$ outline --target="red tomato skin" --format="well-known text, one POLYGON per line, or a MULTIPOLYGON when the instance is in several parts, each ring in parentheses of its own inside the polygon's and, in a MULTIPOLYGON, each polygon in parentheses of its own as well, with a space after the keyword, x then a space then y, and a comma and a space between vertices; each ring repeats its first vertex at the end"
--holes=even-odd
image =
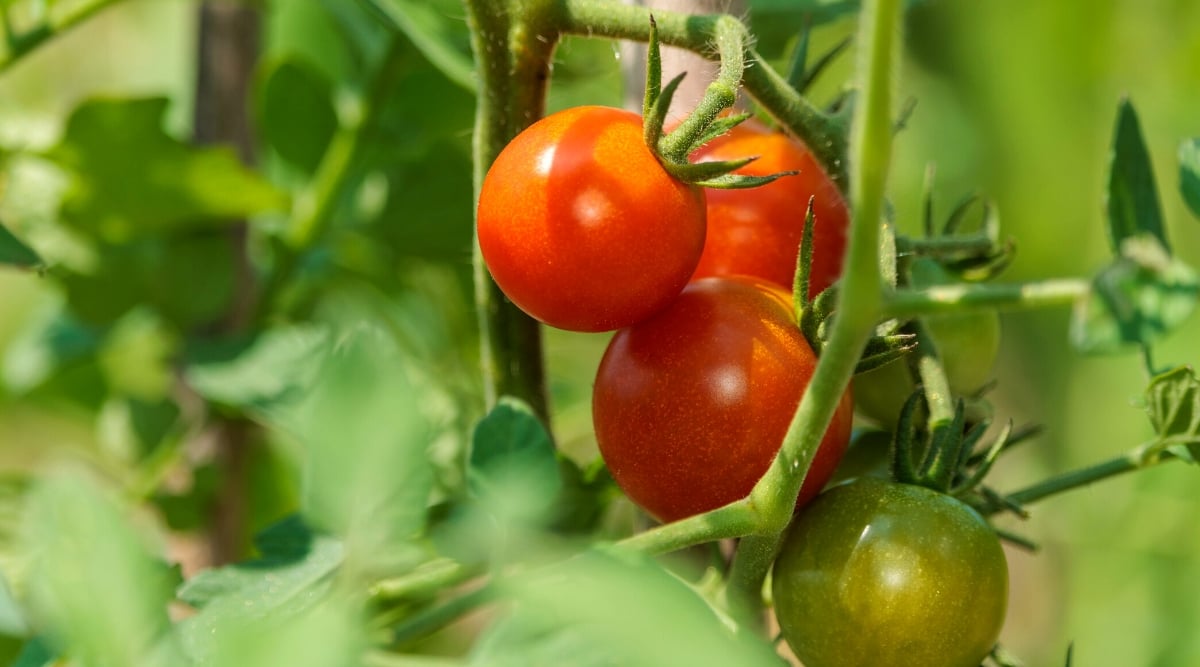
POLYGON ((706 232, 703 190, 671 178, 644 144, 641 116, 617 108, 586 106, 564 110, 537 121, 505 146, 482 183, 477 218, 478 244, 495 282, 512 302, 539 321, 566 330, 594 332, 617 329, 645 319, 668 304, 683 288, 699 260, 706 232))
MULTIPOLYGON (((600 451, 618 485, 643 509, 665 522, 708 511, 745 497, 772 463, 817 361, 795 323, 789 294, 770 283, 749 277, 706 278, 689 284, 674 303, 651 318, 615 334, 599 366, 593 397, 593 420, 600 451)), ((798 506, 812 499, 828 481, 848 443, 852 418, 852 403, 849 390, 842 397, 798 497, 798 506)))
POLYGON ((729 190, 711 189, 707 191, 708 233, 705 248, 693 278, 742 274, 756 276, 773 282, 791 291, 793 284, 808 202, 813 196, 815 221, 813 262, 810 277, 809 297, 814 296, 829 286, 840 276, 847 239, 849 210, 838 188, 803 143, 753 120, 748 120, 702 147, 691 157, 695 162, 726 160, 755 156, 759 158, 733 173, 760 176, 787 171, 799 171, 797 175, 782 177, 766 185, 754 188, 729 190))

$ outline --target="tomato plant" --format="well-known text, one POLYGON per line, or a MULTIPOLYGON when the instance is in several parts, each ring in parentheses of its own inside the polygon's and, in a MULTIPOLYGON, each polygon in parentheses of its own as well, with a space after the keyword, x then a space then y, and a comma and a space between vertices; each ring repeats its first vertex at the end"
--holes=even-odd
MULTIPOLYGON (((660 520, 669 521, 719 507, 746 496, 774 458, 817 360, 796 326, 788 294, 769 282, 745 277, 703 279, 689 284, 674 303, 652 318, 618 332, 608 346, 597 373, 593 396, 593 416, 598 446, 614 478, 631 499, 660 520)), ((797 501, 801 504, 812 498, 829 478, 848 442, 852 407, 847 391, 822 442, 797 501)))
POLYGON ((1007 608, 1008 574, 1004 553, 990 526, 973 510, 953 498, 930 489, 864 477, 831 488, 803 510, 788 533, 774 569, 773 590, 776 613, 786 640, 807 667, 977 667, 994 646, 1007 608))
POLYGON ((578 331, 605 331, 627 326, 657 312, 679 293, 697 264, 706 235, 703 190, 671 178, 644 143, 641 116, 608 107, 585 106, 564 110, 538 121, 518 135, 496 158, 483 182, 478 207, 478 242, 491 275, 509 298, 531 316, 551 326, 578 331))
POLYGON ((697 161, 727 160, 756 155, 756 160, 738 170, 739 174, 761 176, 788 171, 800 172, 756 188, 707 191, 708 236, 695 277, 744 274, 769 280, 788 289, 792 287, 809 199, 813 199, 814 221, 814 244, 809 293, 813 297, 834 282, 841 273, 849 213, 840 191, 804 144, 780 131, 771 129, 750 119, 702 147, 692 158, 697 161))

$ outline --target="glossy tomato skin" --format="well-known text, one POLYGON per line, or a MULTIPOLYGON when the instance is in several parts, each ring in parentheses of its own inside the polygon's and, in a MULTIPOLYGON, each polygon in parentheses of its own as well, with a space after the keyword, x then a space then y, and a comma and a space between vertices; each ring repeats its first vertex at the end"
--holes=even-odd
MULTIPOLYGON (((593 419, 600 451, 617 483, 633 501, 662 521, 671 521, 713 509, 745 497, 772 462, 817 361, 795 323, 789 294, 768 282, 746 277, 703 279, 689 284, 671 305, 653 317, 615 334, 599 366, 593 397, 593 419)), ((849 440, 853 406, 848 392, 843 396, 797 500, 802 504, 816 495, 831 475, 849 440)))
POLYGON ((815 221, 813 262, 810 278, 810 295, 814 296, 834 282, 841 272, 849 218, 848 208, 839 190, 804 144, 751 119, 705 145, 692 156, 693 161, 714 161, 760 156, 734 173, 762 176, 785 171, 800 171, 797 175, 784 177, 761 187, 731 190, 710 189, 707 193, 708 237, 695 277, 745 274, 763 278, 790 290, 793 284, 808 201, 813 196, 815 221))
POLYGON ((478 242, 484 259, 496 283, 517 306, 536 319, 553 326, 575 331, 602 331, 620 328, 642 320, 668 304, 680 291, 697 265, 705 238, 704 192, 670 177, 644 143, 640 116, 618 109, 586 105, 561 111, 535 122, 505 147, 492 165, 482 185, 477 217, 478 242))
POLYGON ((776 613, 785 638, 806 667, 978 667, 998 638, 1007 606, 1008 576, 1005 556, 993 531, 975 511, 951 497, 925 488, 862 477, 827 490, 799 514, 790 529, 774 567, 773 590, 776 613))

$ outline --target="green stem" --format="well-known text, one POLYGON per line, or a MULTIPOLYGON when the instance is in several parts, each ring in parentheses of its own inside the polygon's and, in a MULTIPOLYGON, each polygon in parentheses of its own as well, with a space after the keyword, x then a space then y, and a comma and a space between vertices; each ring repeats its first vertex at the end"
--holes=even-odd
POLYGON ((727 606, 740 624, 749 624, 761 631, 763 604, 762 591, 766 575, 775 559, 782 538, 782 534, 767 536, 747 536, 739 542, 735 558, 730 571, 729 579, 725 592, 727 606))
POLYGON ((992 249, 996 242, 990 235, 981 232, 973 234, 949 236, 935 236, 927 238, 914 238, 903 236, 896 236, 896 249, 899 254, 920 254, 938 257, 943 256, 967 253, 974 254, 982 254, 992 249))
POLYGON ((5 15, 7 51, 0 57, 0 72, 4 71, 50 40, 63 34, 90 18, 102 10, 118 3, 121 0, 92 0, 88 2, 58 3, 67 7, 64 11, 52 12, 43 23, 23 32, 13 32, 8 26, 7 9, 5 15))
MULTIPOLYGON (((551 57, 559 36, 550 22, 552 8, 543 3, 517 3, 500 0, 465 0, 476 63, 478 86, 473 152, 475 196, 476 201, 487 170, 505 145, 522 130, 543 115, 551 57)), ((473 259, 476 308, 481 334, 481 358, 486 402, 489 408, 502 396, 511 395, 526 401, 548 426, 549 419, 540 325, 509 301, 491 278, 475 242, 473 259)))
POLYGON ((1090 283, 1084 279, 1053 279, 1044 281, 1013 284, 959 284, 938 286, 922 289, 899 289, 884 295, 883 317, 906 319, 911 317, 944 313, 958 313, 973 309, 1020 310, 1071 305, 1090 293, 1090 283))
POLYGON ((651 554, 662 554, 719 539, 739 537, 756 533, 761 523, 757 514, 745 499, 709 512, 662 525, 627 538, 617 544, 623 547, 651 554))
MULTIPOLYGON (((845 162, 847 134, 843 119, 823 113, 796 91, 752 48, 746 48, 744 57, 748 65, 743 73, 742 84, 746 91, 763 105, 780 123, 808 146, 825 169, 845 191, 848 181, 845 162)), ((596 0, 555 0, 557 4, 557 24, 564 33, 598 37, 644 41, 648 40, 650 11, 646 8, 614 2, 600 2, 596 0)), ((654 14, 659 38, 663 44, 684 48, 710 58, 717 58, 719 54, 712 48, 719 22, 731 20, 727 15, 694 15, 655 9, 654 14)))
POLYGON ((374 600, 389 600, 424 596, 432 594, 447 587, 464 582, 479 572, 448 558, 439 558, 421 566, 412 572, 401 576, 379 581, 370 587, 369 594, 374 600))
POLYGON ((454 598, 443 604, 433 607, 409 617, 393 630, 391 640, 392 646, 402 646, 440 630, 468 612, 492 600, 496 593, 493 586, 487 585, 454 598))
MULTIPOLYGON (((1168 450, 1162 449, 1162 443, 1153 443, 1140 446, 1120 456, 1094 465, 1060 474, 1004 496, 1019 505, 1029 504, 1053 495, 1092 484, 1107 478, 1157 465, 1163 462, 1178 458, 1168 450)), ((1002 511, 1001 507, 989 506, 985 508, 985 514, 993 514, 1002 511)))

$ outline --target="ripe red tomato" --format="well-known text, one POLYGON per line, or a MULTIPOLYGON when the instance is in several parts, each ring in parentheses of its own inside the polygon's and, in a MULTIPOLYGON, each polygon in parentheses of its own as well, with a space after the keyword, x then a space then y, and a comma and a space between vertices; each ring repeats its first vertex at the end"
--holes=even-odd
POLYGON ((694 277, 743 274, 764 278, 791 290, 809 197, 814 197, 814 247, 809 294, 814 296, 834 282, 841 273, 849 216, 848 208, 839 190, 803 143, 752 120, 742 123, 726 134, 708 143, 693 155, 693 161, 728 160, 758 155, 758 159, 734 173, 761 176, 791 170, 799 171, 799 175, 782 177, 774 182, 756 188, 729 190, 710 189, 707 193, 708 234, 703 254, 694 277))
POLYGON ((491 275, 510 300, 531 316, 551 326, 578 331, 603 331, 624 327, 651 316, 676 297, 697 265, 705 237, 704 191, 670 177, 644 143, 641 117, 615 108, 587 106, 568 109, 543 118, 518 135, 499 155, 482 183, 477 218, 478 241, 491 275))
MULTIPOLYGON (((600 451, 617 483, 631 499, 660 520, 671 521, 713 509, 745 497, 772 462, 815 367, 816 358, 795 323, 789 294, 768 282, 749 277, 707 278, 689 284, 671 305, 653 317, 616 333, 601 361, 593 393, 593 420, 600 451)), ((814 497, 830 477, 847 444, 853 419, 850 392, 846 392, 824 437, 798 498, 799 505, 814 497)))
POLYGON ((1003 625, 1008 595, 1008 574, 1005 556, 994 531, 973 509, 951 497, 923 487, 862 478, 830 488, 800 513, 789 530, 774 567, 773 592, 776 614, 785 638, 806 667, 977 667, 991 650, 1003 625))

